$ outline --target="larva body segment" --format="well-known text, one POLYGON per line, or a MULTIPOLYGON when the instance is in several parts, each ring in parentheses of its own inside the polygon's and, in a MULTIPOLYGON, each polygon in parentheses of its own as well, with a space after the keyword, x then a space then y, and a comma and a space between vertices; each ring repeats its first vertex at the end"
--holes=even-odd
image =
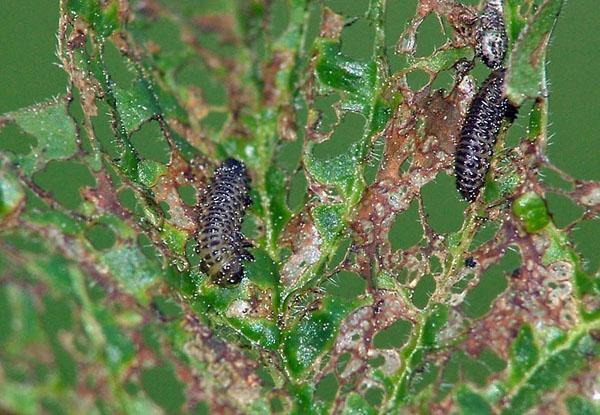
POLYGON ((455 169, 457 189, 465 199, 471 202, 475 200, 485 180, 485 176, 489 168, 494 146, 504 117, 507 109, 507 101, 503 95, 503 87, 505 75, 505 69, 499 69, 490 74, 471 103, 461 130, 459 142, 455 154, 455 169))
POLYGON ((215 170, 213 178, 201 202, 198 220, 199 226, 196 236, 197 244, 197 251, 201 258, 201 266, 203 271, 208 274, 217 285, 227 285, 239 283, 244 276, 243 261, 253 259, 252 255, 245 249, 252 246, 241 233, 241 226, 245 210, 250 205, 249 188, 250 180, 245 165, 240 161, 233 159, 227 159, 215 170))
POLYGON ((479 18, 476 33, 477 44, 476 47, 476 53, 487 66, 493 69, 498 69, 502 67, 503 62, 507 49, 508 40, 506 35, 503 11, 503 0, 488 0, 485 5, 479 18))

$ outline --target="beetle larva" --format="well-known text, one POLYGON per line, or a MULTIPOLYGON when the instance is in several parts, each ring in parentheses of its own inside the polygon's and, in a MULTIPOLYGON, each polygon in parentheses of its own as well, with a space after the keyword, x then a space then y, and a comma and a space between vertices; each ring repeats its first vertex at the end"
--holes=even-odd
POLYGON ((477 54, 487 66, 493 69, 499 69, 502 65, 506 53, 508 40, 505 29, 502 0, 488 0, 485 5, 479 18, 476 33, 476 38, 477 42, 476 49, 477 54))
POLYGON ((203 197, 198 218, 197 251, 201 257, 201 269, 208 274, 217 285, 238 284, 244 275, 243 261, 254 259, 247 249, 253 245, 241 234, 241 226, 245 210, 250 205, 249 188, 250 179, 245 166, 242 162, 234 159, 227 159, 215 170, 213 179, 203 197))
POLYGON ((504 117, 507 109, 507 101, 503 95, 503 86, 505 74, 504 68, 491 72, 471 103, 464 121, 455 155, 455 171, 457 188, 464 198, 471 202, 475 200, 484 182, 486 174, 489 168, 494 146, 504 117))

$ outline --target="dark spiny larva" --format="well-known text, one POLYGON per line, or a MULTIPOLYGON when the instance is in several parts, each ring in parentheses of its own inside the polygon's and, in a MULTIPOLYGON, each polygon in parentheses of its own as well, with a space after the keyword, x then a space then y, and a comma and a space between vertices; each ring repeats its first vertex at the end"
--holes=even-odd
POLYGON ((494 146, 504 117, 507 109, 507 101, 503 95, 503 87, 505 70, 501 69, 492 72, 481 87, 471 103, 466 117, 463 124, 455 156, 455 170, 457 188, 464 198, 471 202, 475 200, 484 182, 486 174, 489 168, 494 146))
POLYGON ((477 54, 487 66, 493 69, 499 69, 502 65, 506 53, 508 40, 505 29, 502 0, 488 0, 485 5, 479 19, 476 32, 477 43, 476 50, 477 54))
POLYGON ((198 218, 199 227, 196 236, 198 244, 197 250, 202 260, 201 267, 212 279, 216 283, 220 285, 236 284, 240 282, 244 274, 243 261, 253 259, 252 255, 245 249, 252 246, 241 233, 240 229, 245 210, 251 203, 249 195, 249 178, 245 165, 241 162, 234 159, 227 159, 215 170, 213 179, 203 197, 198 218))

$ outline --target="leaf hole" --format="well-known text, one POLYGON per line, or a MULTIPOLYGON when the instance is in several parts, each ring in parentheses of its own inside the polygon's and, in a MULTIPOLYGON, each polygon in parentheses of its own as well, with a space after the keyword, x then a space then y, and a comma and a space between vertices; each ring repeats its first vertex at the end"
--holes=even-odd
POLYGON ((359 142, 362 137, 365 123, 365 119, 362 115, 348 112, 344 114, 339 126, 335 130, 329 140, 314 146, 313 155, 317 158, 323 160, 331 159, 337 156, 348 152, 353 144, 359 142))
POLYGON ((317 383, 315 393, 315 397, 321 401, 326 402, 332 402, 335 397, 339 384, 336 377, 333 373, 328 373, 317 383))
POLYGON ((429 301, 431 295, 435 291, 436 285, 435 279, 432 275, 428 274, 420 278, 412 293, 411 299, 413 304, 420 309, 424 309, 427 305, 429 301))
POLYGON ((367 185, 370 185, 374 183, 378 172, 380 168, 385 148, 385 139, 382 135, 372 145, 367 158, 364 170, 364 178, 367 185))
POLYGON ((413 200, 407 210, 396 215, 389 232, 389 238, 392 250, 407 249, 417 244, 423 238, 423 231, 418 210, 418 204, 416 200, 413 200))
POLYGON ((359 16, 363 15, 367 12, 369 5, 369 0, 354 0, 350 1, 346 0, 325 0, 325 5, 333 10, 338 14, 342 14, 346 16, 359 16))
POLYGON ((366 286, 365 280, 356 273, 347 271, 340 271, 322 285, 327 294, 349 299, 353 299, 364 293, 366 286))
POLYGON ((557 227, 562 228, 580 219, 584 212, 583 208, 575 203, 568 197, 557 193, 549 192, 545 194, 545 199, 547 207, 552 216, 553 221, 557 227))
POLYGON ((467 294, 464 301, 461 306, 466 315, 470 318, 478 318, 486 314, 491 308, 496 298, 504 292, 508 285, 506 274, 510 273, 521 264, 521 256, 516 252, 509 249, 504 255, 499 263, 492 266, 483 273, 477 286, 470 290, 467 294))
POLYGON ((114 244, 116 240, 116 236, 114 232, 106 225, 99 223, 100 224, 95 224, 87 228, 84 233, 86 238, 92 245, 95 249, 100 250, 105 250, 111 248, 114 244))
POLYGON ((120 142, 118 138, 115 138, 115 134, 112 127, 112 117, 110 116, 111 110, 104 100, 96 100, 96 105, 98 109, 97 116, 93 117, 92 120, 93 130, 96 138, 100 145, 102 151, 112 158, 115 159, 120 156, 120 142))
POLYGON ((87 166, 77 162, 69 161, 56 161, 54 160, 49 162, 43 170, 34 173, 33 178, 34 183, 51 194, 56 201, 68 209, 75 209, 79 207, 83 200, 80 193, 81 187, 86 186, 93 187, 96 183, 95 179, 90 172, 87 166))
POLYGON ((192 207, 197 204, 197 195, 195 187, 188 184, 187 184, 177 187, 178 194, 183 202, 188 206, 192 207))
POLYGON ((382 403, 385 395, 385 393, 383 389, 376 387, 370 387, 365 391, 364 396, 365 400, 371 405, 376 407, 382 403))
POLYGON ((33 149, 37 147, 38 143, 37 139, 34 137, 21 131, 15 123, 10 123, 0 128, 0 151, 9 151, 17 155, 28 155, 33 149))
POLYGON ((138 154, 143 158, 156 161, 163 164, 169 163, 171 153, 169 145, 163 134, 157 121, 151 121, 143 124, 139 130, 132 134, 131 141, 138 154))
POLYGON ((305 176, 304 170, 300 169, 293 177, 290 183, 287 201, 288 206, 292 212, 298 212, 304 207, 307 195, 308 189, 308 182, 305 176))
POLYGON ((429 84, 431 80, 431 78, 429 74, 422 70, 414 70, 409 72, 406 76, 407 81, 409 86, 414 90, 419 90, 429 84))
POLYGON ((373 342, 374 346, 379 349, 393 349, 402 347, 408 340, 412 328, 412 324, 405 320, 398 320, 383 330, 379 331, 374 337, 373 342))
POLYGON ((463 215, 466 205, 460 198, 453 178, 445 174, 438 174, 434 182, 428 183, 421 189, 421 193, 423 200, 429 224, 436 232, 441 234, 458 231, 462 225, 463 215))
POLYGON ((448 37, 444 34, 443 30, 446 29, 441 25, 445 25, 442 19, 442 24, 435 13, 430 13, 422 22, 419 27, 417 33, 417 42, 416 57, 424 57, 433 54, 438 48, 442 46, 448 41, 448 37))
POLYGON ((131 84, 135 78, 135 74, 130 69, 128 59, 110 42, 106 42, 103 51, 103 57, 104 63, 107 68, 111 78, 117 85, 124 88, 131 84))
POLYGON ((344 55, 357 60, 367 61, 372 57, 375 32, 373 27, 367 19, 360 18, 355 20, 350 24, 344 27, 341 36, 341 50, 344 55))
POLYGON ((320 95, 315 98, 313 106, 319 113, 319 120, 317 124, 317 130, 321 133, 330 133, 338 121, 334 107, 339 104, 340 98, 338 93, 332 93, 327 95, 320 95))

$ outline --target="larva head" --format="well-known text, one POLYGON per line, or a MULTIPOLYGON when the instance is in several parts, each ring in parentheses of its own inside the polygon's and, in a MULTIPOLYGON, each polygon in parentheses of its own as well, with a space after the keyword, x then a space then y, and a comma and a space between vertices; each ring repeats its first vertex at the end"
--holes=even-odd
POLYGON ((219 273, 213 281, 218 284, 223 286, 230 285, 234 285, 240 283, 244 275, 244 270, 242 262, 240 258, 232 258, 230 261, 223 265, 223 266, 219 273))
POLYGON ((224 172, 242 175, 246 175, 246 168, 243 162, 232 158, 228 158, 220 165, 219 170, 224 172))

